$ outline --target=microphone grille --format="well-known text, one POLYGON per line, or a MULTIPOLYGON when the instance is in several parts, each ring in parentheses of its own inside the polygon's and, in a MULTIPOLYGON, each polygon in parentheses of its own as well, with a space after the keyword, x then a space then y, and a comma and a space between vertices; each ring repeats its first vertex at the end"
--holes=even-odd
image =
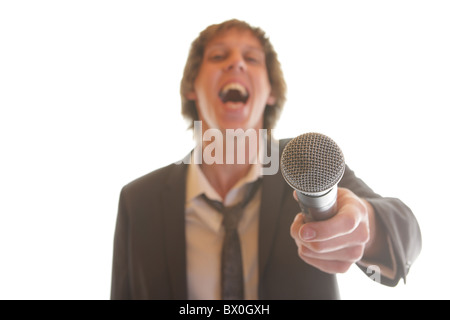
POLYGON ((281 170, 286 182, 294 188, 304 193, 311 194, 324 192, 330 189, 340 181, 345 169, 345 163, 343 154, 340 148, 331 138, 319 133, 306 133, 291 140, 286 146, 283 151, 281 159, 281 170))

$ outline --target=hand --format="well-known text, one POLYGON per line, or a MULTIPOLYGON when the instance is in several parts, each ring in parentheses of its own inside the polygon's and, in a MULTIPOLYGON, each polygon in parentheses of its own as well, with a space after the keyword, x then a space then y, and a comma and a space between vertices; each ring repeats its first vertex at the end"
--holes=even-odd
MULTIPOLYGON (((373 243, 375 232, 375 220, 373 208, 367 201, 361 199, 348 189, 339 188, 337 198, 338 213, 333 217, 324 221, 315 221, 306 223, 303 214, 298 214, 295 218, 291 226, 291 235, 297 244, 299 256, 306 262, 327 273, 343 273, 347 271, 353 263, 359 261, 370 248, 373 243)), ((297 200, 295 192, 293 197, 297 200)))

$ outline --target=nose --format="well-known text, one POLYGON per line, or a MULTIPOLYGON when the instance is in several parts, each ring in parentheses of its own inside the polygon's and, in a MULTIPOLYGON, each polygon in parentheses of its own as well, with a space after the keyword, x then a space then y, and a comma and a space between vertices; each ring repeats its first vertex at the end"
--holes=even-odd
POLYGON ((229 55, 229 60, 228 58, 225 67, 226 71, 245 71, 246 69, 246 65, 245 60, 243 56, 240 52, 233 52, 233 53, 229 55))

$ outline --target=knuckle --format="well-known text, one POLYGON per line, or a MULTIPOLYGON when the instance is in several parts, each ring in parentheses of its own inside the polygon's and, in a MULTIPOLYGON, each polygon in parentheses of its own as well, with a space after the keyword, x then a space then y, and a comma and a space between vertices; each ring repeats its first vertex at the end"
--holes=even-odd
POLYGON ((293 239, 298 240, 300 239, 299 232, 301 225, 301 215, 299 214, 297 214, 294 219, 291 225, 290 230, 290 234, 293 239))
POLYGON ((368 228, 366 227, 364 228, 362 228, 361 235, 361 239, 364 244, 368 242, 369 242, 370 238, 370 233, 368 228))
POLYGON ((296 223, 295 222, 293 223, 292 224, 290 228, 290 234, 293 239, 299 238, 298 237, 298 232, 299 230, 296 223))
POLYGON ((295 227, 293 223, 290 228, 290 233, 291 237, 295 239, 296 237, 295 231, 295 227))
POLYGON ((310 243, 309 248, 312 251, 316 253, 322 253, 326 252, 326 248, 323 242, 312 242, 314 243, 310 243))
POLYGON ((344 230, 348 230, 349 232, 355 229, 356 227, 356 220, 353 216, 347 215, 346 215, 342 217, 342 221, 341 222, 344 230))
POLYGON ((351 247, 350 255, 349 259, 353 262, 359 261, 362 257, 364 253, 364 247, 362 246, 356 246, 352 248, 351 247))
POLYGON ((301 246, 298 247, 298 256, 302 258, 308 257, 307 256, 307 254, 305 254, 307 250, 306 247, 305 247, 301 245, 301 246))
POLYGON ((299 257, 303 257, 303 252, 302 247, 298 247, 298 248, 297 252, 299 257))
POLYGON ((366 244, 370 239, 370 232, 369 228, 367 224, 361 223, 354 232, 353 235, 353 236, 355 240, 358 244, 366 244))
POLYGON ((346 273, 350 268, 352 264, 353 263, 344 262, 339 263, 336 267, 336 273, 346 273))

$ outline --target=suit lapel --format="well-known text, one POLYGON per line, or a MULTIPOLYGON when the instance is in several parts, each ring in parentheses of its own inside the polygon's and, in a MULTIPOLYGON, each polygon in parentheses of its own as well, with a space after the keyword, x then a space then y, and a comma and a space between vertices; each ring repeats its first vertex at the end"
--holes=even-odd
POLYGON ((272 246, 276 230, 277 230, 281 211, 283 194, 286 184, 281 175, 277 173, 276 175, 264 176, 263 180, 260 210, 259 241, 258 239, 259 247, 259 268, 260 278, 264 273, 265 268, 272 246))
MULTIPOLYGON (((259 274, 260 280, 263 277, 274 239, 278 226, 283 203, 282 200, 288 186, 283 177, 280 170, 275 175, 265 175, 263 178, 262 192, 260 208, 260 213, 259 236, 258 242, 259 248, 259 274)), ((280 148, 279 155, 288 141, 282 139, 279 146, 280 148)))
POLYGON ((186 255, 185 224, 185 207, 186 179, 187 165, 183 164, 174 165, 169 175, 162 192, 163 210, 163 215, 166 253, 167 253, 168 268, 173 299, 182 300, 187 299, 186 255))

